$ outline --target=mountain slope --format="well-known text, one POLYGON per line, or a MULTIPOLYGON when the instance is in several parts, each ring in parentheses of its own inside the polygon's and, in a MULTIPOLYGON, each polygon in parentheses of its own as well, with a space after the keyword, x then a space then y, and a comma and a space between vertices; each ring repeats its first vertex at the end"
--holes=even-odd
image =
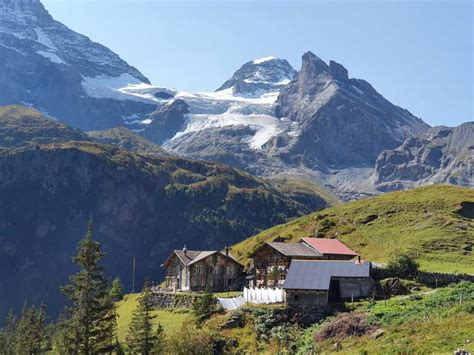
POLYGON ((246 87, 243 83, 255 82, 245 75, 254 75, 260 71, 273 71, 275 77, 281 77, 281 70, 269 64, 273 62, 281 63, 281 59, 254 60, 244 65, 221 88, 221 92, 231 90, 233 95, 243 95, 242 102, 223 108, 217 113, 212 113, 216 106, 196 106, 195 99, 182 98, 190 107, 188 119, 180 122, 181 129, 164 144, 165 149, 187 157, 221 161, 262 176, 286 175, 325 184, 339 195, 347 199, 377 193, 370 178, 378 155, 384 150, 395 148, 410 136, 426 131, 429 126, 409 112, 390 103, 366 81, 349 78, 347 70, 340 64, 330 60, 329 65, 309 51, 303 55, 301 69, 295 77, 277 88, 278 95, 259 107, 244 97, 258 91, 258 87, 246 87))
POLYGON ((49 119, 39 112, 33 109, 22 106, 12 106, 0 107, 0 148, 10 148, 24 146, 24 145, 67 142, 72 140, 79 141, 86 141, 90 140, 88 136, 78 129, 72 128, 60 122, 49 119))
POLYGON ((328 65, 310 51, 303 55, 301 69, 295 80, 282 89, 278 98, 276 110, 277 117, 286 118, 293 122, 298 122, 298 133, 289 138, 279 153, 284 159, 304 164, 310 168, 323 169, 327 167, 341 168, 367 165, 372 166, 380 152, 388 147, 395 147, 411 134, 425 131, 429 127, 423 121, 404 110, 392 104, 381 95, 367 82, 359 79, 349 79, 348 72, 342 65, 331 60, 328 65))
POLYGON ((444 127, 433 127, 424 134, 409 138, 398 148, 382 152, 376 162, 374 177, 377 188, 382 191, 412 187, 430 183, 450 183, 474 188, 474 122, 468 122, 454 128, 444 127))
POLYGON ((10 307, 19 308, 25 299, 35 302, 45 301, 55 313, 64 300, 59 296, 58 287, 66 282, 66 276, 75 270, 70 258, 74 254, 76 244, 83 235, 88 218, 92 216, 95 222, 95 233, 108 255, 105 260, 109 276, 119 275, 130 286, 130 260, 134 254, 137 258, 137 282, 141 283, 145 276, 155 279, 162 279, 163 271, 160 266, 171 250, 186 246, 196 249, 215 249, 234 243, 263 229, 317 209, 327 207, 332 201, 331 196, 312 186, 303 191, 294 192, 225 165, 216 163, 187 160, 165 154, 151 143, 122 128, 90 134, 94 138, 146 154, 138 154, 110 145, 87 141, 89 137, 82 132, 50 119, 29 108, 9 107, 0 109, 0 142, 9 144, 0 151, 0 319, 10 307), (7 128, 12 123, 14 130, 7 128))
POLYGON ((124 117, 145 115, 154 109, 154 105, 118 98, 115 89, 128 84, 149 84, 148 79, 107 48, 71 30, 51 17, 39 0, 0 0, 0 86, 0 105, 15 104, 29 104, 42 111, 71 125, 85 129, 109 128, 123 124, 124 117))
POLYGON ((145 138, 123 127, 118 127, 105 130, 87 132, 87 136, 96 142, 106 144, 110 144, 132 152, 147 154, 155 154, 167 156, 168 154, 164 149, 145 138))
POLYGON ((397 252, 409 251, 417 257, 424 269, 442 272, 463 272, 474 273, 474 259, 471 254, 474 243, 474 190, 455 186, 435 185, 412 190, 388 193, 381 196, 362 200, 331 208, 302 217, 286 224, 274 227, 236 245, 231 250, 244 262, 248 255, 262 243, 280 236, 296 241, 303 237, 314 236, 340 239, 366 259, 377 262, 386 262, 397 252))
POLYGON ((235 94, 246 95, 257 95, 263 92, 277 91, 290 82, 295 76, 296 72, 286 60, 273 57, 266 57, 248 62, 235 72, 233 76, 220 87, 216 91, 232 89, 235 94))
MULTIPOLYGON (((327 63, 309 51, 303 55, 301 69, 297 73, 285 59, 266 57, 247 62, 214 92, 190 92, 151 85, 146 77, 107 48, 71 30, 51 17, 39 0, 0 0, 0 91, 0 104, 22 104, 34 107, 48 115, 85 130, 101 130, 123 126, 141 135, 172 153, 189 158, 219 161, 260 176, 284 176, 322 184, 345 201, 378 194, 382 191, 426 184, 430 182, 448 182, 465 185, 471 174, 470 166, 460 158, 444 172, 413 182, 402 177, 388 175, 393 163, 380 158, 374 175, 374 167, 379 156, 383 151, 398 149, 408 138, 425 133, 429 126, 406 110, 390 103, 365 80, 350 78, 347 68, 332 60, 327 63)), ((426 170, 417 163, 410 166, 426 170)))

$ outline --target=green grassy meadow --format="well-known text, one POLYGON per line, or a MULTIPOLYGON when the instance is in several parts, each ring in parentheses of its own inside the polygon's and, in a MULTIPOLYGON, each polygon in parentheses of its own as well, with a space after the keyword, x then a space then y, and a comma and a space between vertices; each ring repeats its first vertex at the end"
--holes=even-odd
MULTIPOLYGON (((166 335, 180 328, 183 323, 192 317, 190 311, 178 309, 174 310, 156 310, 152 313, 157 316, 153 321, 157 324, 162 324, 166 335)), ((117 302, 118 326, 118 336, 119 340, 124 340, 127 334, 130 323, 132 318, 132 314, 137 304, 137 299, 140 294, 129 294, 124 296, 124 300, 117 302)))
POLYGON ((359 253, 364 259, 376 262, 386 263, 395 253, 408 252, 414 255, 420 263, 422 269, 431 271, 474 274, 474 258, 471 251, 474 246, 474 222, 471 216, 463 214, 461 203, 474 204, 474 190, 457 186, 441 185, 435 185, 411 190, 394 192, 337 206, 304 216, 285 224, 279 225, 264 231, 232 247, 233 254, 244 263, 248 263, 248 255, 261 244, 281 236, 294 243, 303 237, 314 236, 339 239, 359 253))

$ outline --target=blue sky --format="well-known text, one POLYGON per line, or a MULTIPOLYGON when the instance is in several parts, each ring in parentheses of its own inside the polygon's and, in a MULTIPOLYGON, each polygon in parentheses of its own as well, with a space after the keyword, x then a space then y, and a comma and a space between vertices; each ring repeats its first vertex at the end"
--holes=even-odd
POLYGON ((325 60, 333 59, 345 65, 350 76, 367 80, 390 101, 409 110, 432 125, 456 125, 462 122, 474 120, 473 77, 473 1, 363 1, 239 1, 205 1, 69 0, 42 0, 46 7, 55 18, 73 29, 110 48, 143 73, 155 84, 193 91, 215 90, 244 63, 252 59, 272 55, 287 59, 298 70, 300 66, 302 53, 310 50, 325 60))

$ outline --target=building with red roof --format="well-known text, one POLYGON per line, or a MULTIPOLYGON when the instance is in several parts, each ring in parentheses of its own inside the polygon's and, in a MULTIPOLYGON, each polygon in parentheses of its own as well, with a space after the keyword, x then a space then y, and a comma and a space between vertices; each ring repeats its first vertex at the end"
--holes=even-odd
POLYGON ((340 241, 336 239, 316 238, 302 238, 301 243, 312 248, 318 252, 323 255, 324 259, 329 260, 349 260, 353 258, 359 254, 352 250, 340 241))

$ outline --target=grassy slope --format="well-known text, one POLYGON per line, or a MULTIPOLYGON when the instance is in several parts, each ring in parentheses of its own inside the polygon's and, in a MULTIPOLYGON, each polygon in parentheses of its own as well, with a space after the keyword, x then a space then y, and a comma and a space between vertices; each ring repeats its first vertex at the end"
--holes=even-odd
POLYGON ((402 353, 450 353, 454 350, 459 348, 469 351, 473 351, 472 336, 474 329, 474 286, 467 281, 450 287, 438 289, 428 294, 419 293, 416 298, 399 297, 389 300, 386 305, 382 300, 371 307, 359 307, 359 311, 368 312, 370 321, 380 326, 385 332, 379 339, 373 339, 368 336, 356 337, 346 337, 342 339, 330 339, 320 342, 316 345, 322 353, 334 353, 333 343, 338 340, 342 346, 341 352, 377 354, 402 353), (463 303, 458 303, 462 297, 463 303))
POLYGON ((464 218, 458 214, 461 202, 466 201, 474 202, 474 190, 460 187, 443 185, 435 185, 412 190, 395 192, 334 207, 302 217, 288 223, 271 228, 234 246, 231 251, 243 262, 247 262, 249 253, 265 241, 269 241, 279 236, 287 237, 290 241, 297 241, 301 238, 309 236, 336 237, 361 254, 363 258, 377 262, 387 262, 394 253, 401 251, 412 251, 418 258, 423 268, 427 270, 447 272, 465 272, 474 274, 474 259, 471 253, 463 249, 473 245, 474 239, 474 223, 472 219, 464 218), (374 216, 375 220, 368 222, 369 216, 374 216))
MULTIPOLYGON (((136 307, 139 294, 129 294, 124 296, 123 300, 117 303, 118 325, 118 336, 119 340, 124 340, 128 331, 128 328, 132 318, 133 311, 136 307)), ((152 313, 157 316, 154 320, 155 324, 160 324, 163 326, 165 333, 171 333, 177 329, 190 317, 190 313, 186 312, 181 312, 175 311, 175 312, 164 310, 157 310, 152 313)))
POLYGON ((164 156, 169 156, 169 154, 162 148, 158 145, 139 135, 123 127, 117 127, 106 130, 87 132, 87 135, 96 142, 107 144, 111 144, 134 152, 158 154, 164 156))
MULTIPOLYGON (((325 207, 336 206, 342 204, 339 198, 328 190, 317 184, 295 178, 270 178, 269 182, 280 191, 298 201, 303 202, 310 199, 314 196, 320 196, 323 202, 325 202, 325 207)), ((313 210, 319 210, 318 206, 313 210)))
MULTIPOLYGON (((460 348, 472 352, 474 349, 472 343, 466 343, 466 340, 472 340, 472 332, 474 328, 474 316, 467 314, 463 314, 456 317, 443 319, 432 319, 421 321, 413 321, 405 323, 401 325, 394 325, 383 328, 386 332, 380 339, 372 339, 368 336, 360 337, 352 337, 341 341, 341 353, 363 354, 365 352, 368 354, 407 354, 411 353, 438 354, 452 354, 453 351, 460 348)), ((319 344, 321 353, 325 354, 334 353, 334 340, 319 344)))
POLYGON ((30 145, 53 143, 54 142, 65 142, 73 140, 80 141, 88 141, 89 139, 87 135, 78 129, 73 128, 47 117, 43 114, 33 109, 27 107, 15 105, 9 106, 0 106, 0 148, 11 148, 30 145))

